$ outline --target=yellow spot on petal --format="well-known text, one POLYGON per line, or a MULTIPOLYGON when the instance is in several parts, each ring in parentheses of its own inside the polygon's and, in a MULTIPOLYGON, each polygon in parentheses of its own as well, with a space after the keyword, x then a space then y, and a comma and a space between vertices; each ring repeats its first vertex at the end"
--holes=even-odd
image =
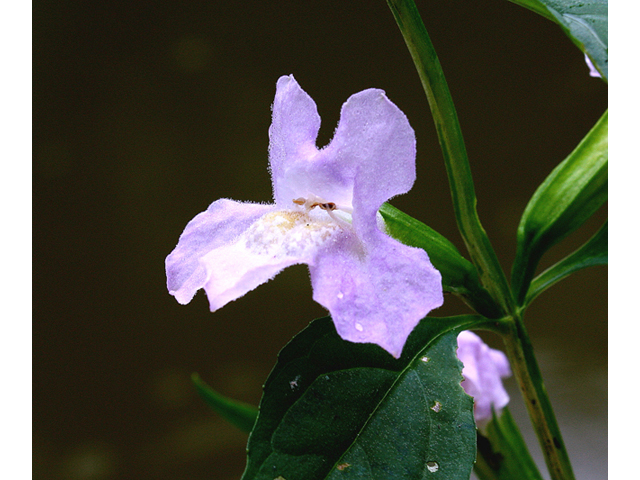
POLYGON ((283 233, 292 229, 300 221, 308 218, 308 215, 302 212, 283 210, 285 211, 279 211, 271 212, 262 217, 261 221, 266 225, 279 228, 283 233))

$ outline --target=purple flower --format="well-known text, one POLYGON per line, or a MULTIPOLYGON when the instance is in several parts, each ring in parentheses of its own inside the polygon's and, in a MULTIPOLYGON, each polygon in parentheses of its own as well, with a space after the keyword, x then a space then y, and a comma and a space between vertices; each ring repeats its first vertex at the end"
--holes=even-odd
POLYGON ((212 312, 242 296, 290 265, 304 263, 309 266, 314 299, 329 310, 341 338, 354 342, 378 344, 396 357, 400 356, 407 337, 419 321, 443 302, 441 275, 431 264, 425 250, 405 246, 384 233, 384 223, 377 211, 385 201, 410 189, 415 179, 415 135, 405 116, 379 89, 368 89, 351 96, 342 107, 340 121, 330 144, 319 150, 315 143, 320 124, 316 106, 291 75, 278 79, 269 138, 270 167, 275 204, 242 203, 226 199, 217 200, 187 224, 176 248, 166 259, 168 291, 182 304, 187 304, 201 287, 205 289, 212 312))
POLYGON ((492 418, 492 407, 498 413, 509 401, 509 397, 502 384, 501 378, 509 377, 511 373, 508 361, 504 353, 498 350, 492 349, 488 346, 475 334, 469 331, 464 331, 459 334, 457 341, 458 345, 457 355, 464 366, 462 372, 464 378, 462 385, 466 393, 474 398, 474 410, 476 422, 480 424, 492 418))
POLYGON ((589 72, 590 76, 593 77, 601 78, 601 74, 600 73, 595 67, 590 58, 585 53, 585 61, 590 71, 589 72))

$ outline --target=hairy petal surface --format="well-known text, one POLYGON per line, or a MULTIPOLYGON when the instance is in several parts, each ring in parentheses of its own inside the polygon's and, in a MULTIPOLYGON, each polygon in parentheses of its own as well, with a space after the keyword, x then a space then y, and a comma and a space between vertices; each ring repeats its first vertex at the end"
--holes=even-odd
POLYGON ((390 101, 382 90, 369 89, 351 96, 342 107, 340 121, 333 140, 323 153, 336 159, 337 164, 350 166, 354 177, 353 190, 353 222, 357 232, 362 235, 376 228, 376 214, 382 204, 394 196, 408 192, 416 179, 415 163, 416 149, 415 134, 406 117, 398 107, 390 101))
POLYGON ((342 338, 353 342, 378 344, 397 358, 401 355, 406 339, 417 324, 429 311, 442 305, 443 300, 440 274, 430 263, 424 250, 406 246, 379 232, 373 243, 361 245, 355 235, 343 237, 338 248, 324 249, 319 254, 315 265, 310 267, 311 276, 315 300, 329 310, 338 332, 342 338))
POLYGON ((231 243, 245 231, 258 219, 275 208, 271 205, 267 205, 238 202, 226 199, 221 199, 212 203, 207 210, 199 214, 188 223, 180 237, 178 244, 165 261, 168 291, 182 304, 189 303, 197 291, 204 286, 208 278, 207 268, 199 260, 213 250, 231 243))
POLYGON ((315 103, 290 75, 278 79, 273 109, 269 153, 275 205, 260 205, 219 200, 189 223, 166 263, 169 292, 181 303, 188 303, 198 289, 205 288, 212 312, 267 281, 289 265, 306 262, 310 268, 315 300, 329 310, 341 337, 354 342, 378 344, 396 357, 400 356, 406 339, 415 326, 429 312, 443 303, 441 277, 423 250, 405 246, 383 233, 384 225, 377 211, 390 197, 407 192, 415 181, 415 135, 404 114, 387 98, 382 90, 368 89, 351 96, 342 107, 340 121, 330 145, 318 150, 316 143, 320 120, 315 103))
MULTIPOLYGON (((321 121, 315 102, 299 85, 291 75, 280 77, 277 83, 275 100, 272 109, 272 123, 269 129, 269 156, 275 203, 286 208, 290 206, 292 200, 305 195, 297 181, 304 185, 310 182, 314 184, 321 183, 321 179, 310 178, 306 172, 313 163, 313 159, 317 154, 316 140, 321 121)), ((328 177, 325 181, 328 185, 332 185, 333 179, 328 177)))
POLYGON ((231 244, 213 250, 202 258, 201 262, 207 272, 207 280, 204 287, 209 299, 211 311, 215 311, 229 302, 238 298, 271 279, 284 268, 296 264, 305 263, 311 266, 315 261, 317 251, 327 245, 331 246, 342 231, 339 226, 332 222, 313 219, 307 214, 295 211, 273 210, 256 221, 231 244))
POLYGON ((506 355, 502 352, 491 348, 483 342, 479 336, 469 331, 464 331, 459 334, 457 356, 464 365, 462 373, 464 378, 462 385, 466 393, 474 398, 475 417, 477 423, 481 424, 492 418, 492 405, 497 413, 509 403, 509 397, 502 383, 502 379, 511 375, 509 364, 506 355))
POLYGON ((342 107, 340 119, 333 139, 325 148, 318 150, 315 143, 320 122, 314 102, 300 87, 292 75, 279 78, 273 109, 273 121, 270 131, 270 160, 276 203, 288 207, 293 199, 301 197, 305 198, 312 194, 339 205, 354 206, 354 200, 357 196, 360 202, 358 215, 371 222, 380 206, 391 197, 409 191, 415 180, 415 135, 405 115, 386 96, 382 90, 368 89, 351 96, 342 107))

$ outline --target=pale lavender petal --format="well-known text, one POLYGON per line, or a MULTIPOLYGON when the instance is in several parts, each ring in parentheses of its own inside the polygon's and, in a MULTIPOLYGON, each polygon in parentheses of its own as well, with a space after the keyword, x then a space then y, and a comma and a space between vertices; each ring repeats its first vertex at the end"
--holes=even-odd
POLYGON ((464 365, 462 374, 464 378, 462 385, 466 393, 474 398, 474 410, 476 421, 481 424, 492 418, 492 406, 497 413, 509 403, 509 397, 502 383, 502 378, 510 376, 511 372, 508 361, 503 352, 491 348, 483 342, 481 338, 469 331, 464 331, 459 334, 457 356, 464 365))
POLYGON ((433 309, 442 305, 443 301, 440 273, 433 268, 423 250, 406 246, 378 232, 378 236, 366 245, 361 244, 355 234, 342 236, 332 247, 319 252, 315 265, 310 266, 314 300, 329 310, 339 335, 346 340, 359 343, 376 343, 397 358, 400 356, 407 338, 417 323, 433 309))
POLYGON ((175 296, 179 303, 184 304, 189 303, 197 291, 204 286, 207 280, 207 272, 200 259, 212 250, 232 242, 259 218, 274 209, 273 205, 266 205, 236 202, 228 199, 220 199, 210 205, 206 211, 199 214, 188 223, 180 238, 177 246, 166 259, 167 286, 171 294, 175 296))
POLYGON ((315 103, 307 93, 303 91, 292 75, 281 77, 277 82, 275 99, 272 109, 272 123, 269 129, 269 155, 275 202, 283 208, 290 208, 292 200, 301 196, 290 183, 288 179, 296 177, 290 171, 299 167, 300 163, 305 169, 310 158, 317 154, 316 140, 321 120, 315 103))
POLYGON ((339 205, 354 206, 354 196, 360 196, 359 216, 366 217, 369 224, 383 202, 394 196, 409 191, 415 179, 415 135, 404 114, 387 98, 382 90, 370 89, 351 96, 342 107, 340 120, 333 139, 324 149, 318 150, 315 143, 320 121, 314 101, 300 87, 291 75, 278 80, 276 97, 273 107, 273 121, 270 131, 270 159, 276 203, 283 208, 290 208, 293 199, 314 195, 339 205))
POLYGON ((209 300, 211 312, 215 311, 228 303, 244 295, 258 286, 272 279, 282 270, 287 267, 302 262, 299 258, 287 256, 277 256, 266 254, 261 254, 247 248, 244 242, 238 242, 233 244, 221 247, 210 252, 202 258, 201 262, 208 274, 207 281, 203 286, 209 300))
POLYGON ((199 260, 207 273, 207 279, 204 288, 209 299, 211 311, 215 311, 227 303, 240 297, 269 280, 286 267, 299 263, 313 264, 318 251, 334 244, 334 239, 342 234, 342 230, 333 222, 314 221, 306 214, 301 212, 273 210, 256 221, 231 244, 213 250, 199 260))
POLYGON ((382 90, 368 89, 350 97, 343 106, 339 124, 332 142, 327 148, 327 154, 335 155, 339 164, 348 163, 354 165, 353 216, 353 224, 360 236, 376 228, 375 216, 381 205, 392 197, 409 191, 416 178, 415 162, 416 150, 415 134, 406 117, 399 108, 388 99, 382 90))
POLYGON ((279 78, 273 109, 273 120, 269 131, 270 143, 269 153, 275 202, 282 208, 291 208, 293 199, 316 196, 333 203, 351 206, 354 165, 325 150, 317 150, 316 139, 320 124, 320 120, 315 103, 307 93, 303 91, 292 75, 279 78))

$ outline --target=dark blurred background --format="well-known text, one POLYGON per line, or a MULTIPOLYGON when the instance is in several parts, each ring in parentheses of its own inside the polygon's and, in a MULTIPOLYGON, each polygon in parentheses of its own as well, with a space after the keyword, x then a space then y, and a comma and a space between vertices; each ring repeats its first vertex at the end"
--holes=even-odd
MULTIPOLYGON (((246 436, 211 412, 195 394, 188 376, 195 371, 222 393, 257 405, 263 383, 284 343, 325 310, 313 303, 306 266, 291 267, 272 281, 212 315, 202 292, 187 306, 180 306, 165 290, 164 261, 188 221, 219 197, 266 202, 272 198, 267 159, 270 108, 278 76, 291 73, 315 100, 323 120, 319 144, 329 142, 343 102, 352 94, 369 87, 381 88, 407 114, 418 138, 418 180, 410 193, 391 202, 439 231, 465 252, 453 216, 446 175, 428 106, 404 42, 384 1, 228 1, 44 2, 33 2, 33 353, 33 471, 35 479, 105 480, 110 479, 238 479, 244 469, 246 436)), ((477 191, 479 213, 506 270, 512 265, 518 218, 538 184, 573 148, 607 107, 607 85, 590 77, 582 56, 556 25, 505 0, 417 1, 448 79, 466 139, 477 191)), ((541 296, 528 311, 527 323, 579 479, 603 479, 607 471, 607 371, 606 268, 582 271, 541 296)), ((543 268, 562 257, 594 233, 607 215, 605 209, 543 259, 543 268)), ((512 407, 537 459, 541 458, 512 379, 512 407)), ((436 315, 466 313, 466 306, 450 296, 436 315)))

